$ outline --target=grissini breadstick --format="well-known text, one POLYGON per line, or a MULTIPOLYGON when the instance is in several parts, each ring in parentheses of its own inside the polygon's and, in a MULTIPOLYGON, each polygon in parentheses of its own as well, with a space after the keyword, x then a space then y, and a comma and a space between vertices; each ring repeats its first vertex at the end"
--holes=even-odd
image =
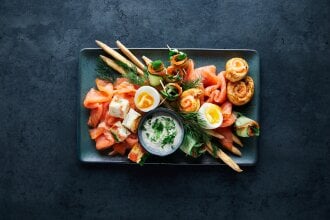
MULTIPOLYGON (((135 65, 128 60, 116 51, 105 44, 103 42, 96 40, 95 43, 107 53, 117 60, 124 63, 129 66, 131 67, 135 67, 135 65)), ((137 70, 138 74, 143 75, 143 71, 137 67, 137 70)))
MULTIPOLYGON (((238 156, 241 156, 242 155, 240 150, 233 145, 229 146, 231 147, 227 146, 222 146, 224 147, 232 153, 238 156)), ((212 131, 214 130, 207 130, 206 133, 221 140, 222 139, 224 139, 224 135, 223 137, 222 135, 217 133, 217 132, 212 131)))
POLYGON ((109 66, 118 72, 122 74, 126 74, 125 70, 114 61, 111 59, 102 55, 100 55, 100 58, 109 66))
POLYGON ((236 135, 233 134, 232 138, 233 136, 233 141, 241 147, 243 147, 243 144, 236 135))
MULTIPOLYGON (((217 149, 216 154, 217 157, 219 158, 230 167, 234 170, 238 172, 242 172, 243 171, 229 156, 220 149, 217 149)), ((210 143, 206 143, 206 149, 213 157, 213 151, 212 147, 210 143)))
POLYGON ((210 135, 219 139, 224 139, 224 136, 212 130, 206 130, 206 133, 210 135))
POLYGON ((116 42, 116 43, 118 47, 122 52, 123 53, 139 68, 143 70, 145 67, 130 50, 125 47, 118 39, 116 42))
POLYGON ((147 65, 152 62, 152 60, 145 56, 142 56, 142 58, 147 65))
POLYGON ((232 153, 236 155, 241 157, 242 155, 241 151, 239 149, 232 145, 231 149, 230 150, 232 153))

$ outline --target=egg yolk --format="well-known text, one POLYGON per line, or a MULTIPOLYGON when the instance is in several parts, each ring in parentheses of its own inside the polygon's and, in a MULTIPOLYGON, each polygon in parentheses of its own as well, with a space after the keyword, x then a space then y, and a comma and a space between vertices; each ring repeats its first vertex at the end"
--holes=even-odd
POLYGON ((148 107, 152 106, 154 102, 154 98, 149 93, 145 92, 141 92, 138 96, 137 101, 137 107, 141 108, 142 109, 148 108, 148 107))
POLYGON ((214 124, 218 122, 219 122, 219 121, 221 117, 221 112, 219 108, 217 107, 212 106, 208 108, 207 108, 205 112, 206 119, 212 124, 214 124))

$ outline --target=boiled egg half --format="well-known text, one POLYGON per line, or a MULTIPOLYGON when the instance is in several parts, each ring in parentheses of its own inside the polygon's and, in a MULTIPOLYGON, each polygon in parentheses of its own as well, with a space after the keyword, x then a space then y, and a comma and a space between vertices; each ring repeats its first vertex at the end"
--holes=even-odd
POLYGON ((158 91, 154 88, 150 86, 142 86, 136 91, 134 99, 135 104, 138 109, 144 112, 146 112, 150 111, 154 109, 159 105, 160 101, 160 95, 158 91))
POLYGON ((203 127, 206 129, 214 129, 220 127, 223 121, 223 117, 221 109, 218 105, 210 103, 204 103, 200 108, 198 112, 200 117, 205 123, 203 127))

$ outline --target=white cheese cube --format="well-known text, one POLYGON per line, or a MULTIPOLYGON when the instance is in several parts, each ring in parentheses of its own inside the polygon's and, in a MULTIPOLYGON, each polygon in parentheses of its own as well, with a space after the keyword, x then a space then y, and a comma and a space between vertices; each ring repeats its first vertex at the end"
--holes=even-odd
POLYGON ((129 110, 129 101, 125 99, 121 98, 117 96, 114 96, 110 104, 109 105, 109 115, 111 115, 111 116, 124 119, 126 115, 129 110))
POLYGON ((131 134, 130 131, 125 128, 120 121, 116 122, 110 129, 110 130, 114 138, 117 143, 120 142, 124 141, 127 137, 131 134))
POLYGON ((133 109, 131 108, 128 113, 125 117, 122 124, 132 132, 136 134, 138 125, 141 115, 133 109))

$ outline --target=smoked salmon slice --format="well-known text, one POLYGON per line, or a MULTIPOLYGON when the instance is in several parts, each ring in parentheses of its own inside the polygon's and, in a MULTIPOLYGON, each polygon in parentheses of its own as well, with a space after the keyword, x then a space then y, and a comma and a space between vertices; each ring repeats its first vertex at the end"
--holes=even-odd
POLYGON ((96 128, 90 129, 89 132, 91 139, 95 140, 95 139, 104 133, 105 129, 104 127, 98 127, 96 128))
POLYGON ((125 140, 125 141, 130 148, 132 148, 137 142, 138 144, 138 136, 135 134, 130 134, 125 140))
POLYGON ((229 117, 232 113, 232 103, 228 102, 230 101, 225 101, 221 106, 222 113, 224 118, 229 117))
POLYGON ((224 137, 223 139, 219 139, 219 140, 221 144, 222 145, 226 148, 230 150, 232 148, 233 144, 233 135, 231 131, 231 129, 226 127, 227 128, 217 128, 216 131, 218 133, 224 137))
POLYGON ((122 119, 118 118, 112 116, 107 113, 105 117, 105 121, 106 125, 111 127, 112 125, 116 123, 116 122, 121 120, 122 119))
POLYGON ((223 118, 223 122, 220 127, 228 127, 232 125, 236 120, 236 116, 234 114, 230 114, 232 115, 223 118))
POLYGON ((98 103, 96 103, 96 108, 91 109, 90 114, 88 121, 88 125, 95 128, 96 126, 97 128, 98 123, 99 123, 103 113, 103 105, 98 103))
POLYGON ((127 143, 122 142, 121 143, 117 143, 113 145, 113 150, 121 155, 125 155, 126 149, 127 149, 126 144, 127 143))
POLYGON ((96 143, 96 149, 99 150, 103 150, 108 148, 112 146, 115 142, 113 138, 113 136, 111 140, 106 137, 106 136, 102 134, 103 135, 101 135, 95 139, 96 143))
POLYGON ((225 101, 221 106, 221 108, 223 116, 223 122, 221 126, 222 127, 228 127, 232 125, 236 120, 236 116, 232 113, 232 103, 228 102, 230 101, 225 101))
POLYGON ((133 84, 130 83, 126 81, 124 81, 120 84, 115 86, 115 89, 114 94, 120 94, 131 95, 135 95, 136 90, 133 84))
POLYGON ((109 98, 112 98, 113 94, 113 84, 103 80, 97 78, 95 81, 97 87, 99 91, 101 91, 107 94, 109 98))
POLYGON ((206 66, 200 67, 196 69, 194 71, 196 75, 201 76, 204 87, 211 86, 209 85, 214 85, 218 84, 218 80, 219 81, 216 75, 216 66, 214 65, 210 65, 206 66))
POLYGON ((117 78, 115 82, 114 83, 114 88, 117 89, 117 88, 120 84, 124 82, 128 82, 128 79, 126 78, 117 78))
POLYGON ((108 102, 111 100, 111 96, 109 99, 109 96, 104 92, 99 91, 93 88, 91 88, 87 94, 84 100, 84 107, 88 108, 90 109, 95 108, 98 106, 95 104, 99 103, 108 102))
POLYGON ((205 96, 207 96, 209 97, 207 101, 208 102, 214 102, 220 104, 226 101, 227 96, 226 87, 226 83, 224 75, 225 72, 223 71, 216 76, 218 80, 216 85, 212 85, 206 88, 205 89, 205 96))
POLYGON ((105 121, 106 117, 107 113, 108 115, 109 106, 109 102, 106 102, 102 104, 103 109, 102 114, 100 120, 101 121, 105 121))
POLYGON ((186 62, 188 62, 188 65, 186 69, 185 68, 185 72, 184 81, 192 81, 198 79, 200 76, 201 75, 197 73, 199 72, 195 72, 194 65, 194 64, 193 60, 190 59, 186 62))

